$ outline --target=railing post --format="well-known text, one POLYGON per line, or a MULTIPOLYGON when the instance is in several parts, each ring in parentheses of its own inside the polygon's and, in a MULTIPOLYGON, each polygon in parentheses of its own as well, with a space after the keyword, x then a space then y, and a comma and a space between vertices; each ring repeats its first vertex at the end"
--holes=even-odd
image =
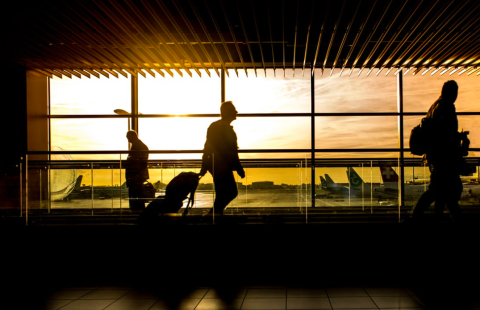
POLYGON ((314 69, 312 65, 311 70, 311 207, 315 207, 315 151, 315 78, 314 69))

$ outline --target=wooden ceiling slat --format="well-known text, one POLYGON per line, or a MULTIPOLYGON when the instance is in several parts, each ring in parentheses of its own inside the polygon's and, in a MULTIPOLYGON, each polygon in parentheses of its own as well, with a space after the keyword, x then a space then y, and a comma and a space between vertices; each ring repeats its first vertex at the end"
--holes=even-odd
POLYGON ((251 63, 253 64, 253 68, 256 76, 257 76, 257 69, 255 65, 255 61, 254 58, 251 48, 247 33, 245 27, 240 9, 238 0, 234 0, 236 5, 237 13, 238 15, 245 40, 249 52, 251 63))
POLYGON ((43 68, 42 70, 46 72, 59 78, 62 78, 62 74, 61 74, 57 72, 52 69, 43 68))
MULTIPOLYGON (((347 66, 348 62, 352 56, 353 52, 355 49, 361 37, 372 14, 376 6, 377 0, 375 0, 373 4, 371 6, 369 12, 361 24, 360 27, 357 32, 356 36, 348 54, 345 61, 345 65, 342 68, 341 72, 343 72, 344 68, 347 66)), ((356 58, 351 66, 348 76, 350 76, 358 61, 358 58, 356 58)))
POLYGON ((470 75, 474 73, 475 72, 480 69, 480 67, 476 68, 475 68, 468 73, 468 75, 470 75))
MULTIPOLYGON (((205 56, 211 64, 218 77, 220 77, 220 73, 208 51, 205 48, 203 44, 201 44, 202 41, 197 34, 196 31, 191 24, 185 14, 182 8, 177 1, 173 1, 174 5, 185 23, 189 29, 194 38, 199 44, 198 44, 205 56)), ((211 44, 214 51, 216 53, 220 63, 222 64, 222 68, 226 69, 225 68, 223 60, 219 56, 218 52, 214 44, 211 44)), ((203 21, 199 18, 196 10, 192 5, 190 1, 188 1, 190 5, 193 9, 194 13, 197 17, 197 19, 203 28, 204 26, 203 21)), ((213 41, 207 31, 205 33, 209 41, 213 43, 213 41)))
MULTIPOLYGON (((413 8, 410 12, 407 13, 405 19, 401 23, 399 28, 395 32, 387 44, 384 48, 379 57, 378 60, 384 59, 386 54, 391 48, 396 41, 399 36, 403 32, 405 28, 418 10, 421 7, 422 1, 417 1, 417 6, 413 8)), ((394 55, 395 55, 396 51, 392 52, 382 63, 381 68, 389 67, 394 55)), ((373 66, 377 66, 379 64, 375 62, 373 66)), ((404 5, 405 5, 409 2, 405 0, 404 5)), ((390 67, 389 73, 390 72, 393 67, 390 67)), ((401 10, 402 12, 404 8, 402 6, 401 10)))
MULTIPOLYGON (((99 7, 103 9, 116 24, 128 35, 130 32, 128 27, 133 27, 137 32, 140 35, 154 47, 158 45, 147 36, 143 35, 143 31, 141 27, 131 18, 130 18, 116 1, 110 1, 109 3, 113 5, 117 12, 112 11, 105 5, 100 1, 94 1, 99 7), (116 16, 123 15, 130 23, 130 25, 126 25, 116 16)), ((169 69, 165 67, 162 60, 157 58, 158 57, 149 51, 148 47, 144 46, 144 43, 136 37, 137 36, 133 34, 128 37, 137 44, 140 48, 144 55, 150 56, 150 64, 158 63, 162 69, 169 70, 169 69)), ((149 73, 152 74, 151 70, 149 73)))
POLYGON ((267 7, 267 21, 269 30, 270 40, 271 50, 272 56, 272 60, 273 66, 274 76, 276 76, 276 71, 275 60, 273 42, 272 28, 271 21, 269 0, 266 1, 267 7))
POLYGON ((295 21, 294 38, 293 57, 293 72, 295 72, 296 51, 297 44, 298 28, 299 13, 300 7, 300 1, 298 0, 295 2, 297 3, 296 12, 295 17, 296 15, 295 21))
POLYGON ((116 78, 117 78, 119 77, 118 73, 112 70, 113 69, 106 69, 108 68, 104 69, 105 71, 112 75, 116 78))
POLYGON ((81 78, 82 77, 80 73, 77 72, 72 69, 67 68, 64 70, 75 76, 78 78, 81 78))
POLYGON ((152 69, 154 70, 158 73, 163 77, 165 77, 165 73, 159 69, 157 68, 152 69))
POLYGON ((90 79, 91 77, 91 75, 83 69, 75 68, 74 70, 79 73, 83 76, 84 76, 90 79))
POLYGON ((55 69, 53 70, 63 75, 68 77, 68 78, 72 79, 72 74, 71 74, 68 72, 64 70, 60 69, 55 69))
MULTIPOLYGON (((163 45, 156 50, 171 64, 173 70, 175 70, 180 76, 184 76, 183 75, 182 71, 175 67, 175 63, 180 65, 182 63, 176 55, 177 53, 172 50, 167 43, 154 27, 152 23, 154 21, 165 31, 163 23, 159 17, 153 12, 155 12, 148 2, 142 2, 142 3, 152 15, 153 21, 149 22, 150 18, 142 14, 137 7, 134 2, 130 1, 126 1, 127 4, 137 17, 143 20, 143 23, 149 30, 155 38, 157 40, 163 45), (170 57, 166 53, 170 54, 174 61, 173 62, 170 57), (164 49, 167 53, 163 52, 164 49)), ((189 59, 184 52, 177 42, 174 41, 179 50, 186 59, 189 59)), ((171 69, 164 70, 171 76, 174 76, 171 69)), ((184 66, 186 72, 191 76, 193 76, 189 69, 184 66)), ((197 73, 200 77, 201 74, 196 67, 192 67, 197 73)), ((192 61, 189 62, 193 65, 192 61)), ((159 46, 156 43, 155 46, 159 46)))
POLYGON ((91 70, 95 70, 95 72, 99 73, 107 78, 110 78, 110 75, 102 69, 96 68, 91 70))
MULTIPOLYGON (((427 24, 431 16, 428 15, 431 14, 436 6, 440 0, 436 0, 433 5, 429 5, 427 11, 421 14, 422 17, 416 21, 416 23, 410 29, 406 35, 401 41, 397 46, 395 50, 392 54, 395 60, 392 66, 407 66, 404 63, 404 59, 406 55, 408 56, 404 51, 403 47, 406 43, 414 41, 420 36, 420 38, 423 34, 422 32, 415 37, 416 32, 425 20, 427 20, 427 24), (413 40, 409 42, 410 36, 414 36, 413 40), (400 57, 395 55, 400 51, 400 57)), ((412 47, 414 46, 411 43, 409 46, 412 47)), ((409 48, 407 45, 407 50, 409 48)))
MULTIPOLYGON (((473 44, 471 45, 476 48, 478 45, 476 38, 477 33, 479 32, 480 28, 477 27, 477 30, 467 35, 465 33, 471 28, 467 27, 460 32, 455 36, 453 36, 449 42, 441 45, 441 47, 438 47, 432 57, 434 59, 434 63, 443 64, 447 60, 452 57, 451 55, 459 48, 461 48, 463 43, 468 41, 472 39, 473 44)), ((479 16, 471 22, 470 26, 476 25, 480 20, 480 16, 479 16)))
MULTIPOLYGON (((238 72, 237 68, 234 64, 234 61, 230 52, 230 50, 227 45, 224 37, 221 30, 220 29, 218 23, 216 19, 213 15, 212 10, 210 6, 206 0, 204 0, 204 4, 208 11, 210 19, 214 25, 216 32, 219 37, 226 52, 229 61, 232 65, 235 72, 238 78, 238 72)), ((226 70, 226 66, 225 63, 223 63, 225 71, 228 76, 228 70, 226 70)))
POLYGON ((350 66, 349 76, 354 68, 369 73, 378 68, 376 75, 393 72, 415 74, 440 73, 449 68, 444 74, 468 74, 475 69, 480 58, 480 45, 476 43, 480 30, 480 2, 471 0, 460 1, 426 0, 386 1, 372 0, 344 1, 289 0, 275 1, 187 0, 140 0, 96 0, 90 1, 70 0, 38 3, 34 10, 22 10, 20 5, 6 14, 7 25, 16 27, 15 31, 5 27, 2 39, 5 48, 0 50, 2 59, 23 64, 29 69, 39 69, 47 76, 75 76, 66 69, 80 69, 77 75, 120 76, 114 69, 121 69, 123 76, 133 75, 180 74, 192 74, 194 70, 200 77, 204 70, 210 76, 212 68, 219 75, 220 67, 228 73, 233 67, 238 77, 238 69, 243 68, 248 77, 250 67, 257 73, 257 69, 279 68, 288 69, 302 68, 303 75, 307 66, 332 69, 341 68, 340 75, 350 66))
POLYGON ((44 75, 50 78, 53 78, 53 74, 51 74, 43 70, 35 68, 31 69, 42 74, 43 75, 44 75))
MULTIPOLYGON (((91 14, 96 20, 95 22, 91 17, 85 16, 82 17, 90 26, 97 30, 98 33, 102 33, 101 29, 101 25, 102 25, 115 34, 118 39, 112 36, 109 36, 109 39, 116 42, 115 47, 124 55, 133 62, 131 65, 133 70, 144 67, 143 65, 147 59, 143 58, 134 51, 132 46, 129 50, 122 45, 128 46, 127 42, 128 42, 127 38, 122 34, 122 31, 118 31, 110 22, 95 11, 82 2, 79 3, 91 14), (100 26, 96 21, 101 22, 100 26)), ((150 62, 146 62, 152 67, 153 63, 150 59, 150 62)), ((108 44, 106 38, 101 40, 105 42, 104 44, 108 44)))
MULTIPOLYGON (((415 65, 423 59, 429 57, 429 53, 437 48, 442 42, 444 37, 449 36, 450 32, 445 33, 435 40, 437 43, 430 44, 430 43, 436 35, 442 32, 443 28, 447 26, 451 26, 451 22, 456 16, 459 11, 455 10, 449 10, 450 5, 446 5, 444 9, 441 14, 436 16, 434 20, 430 21, 430 25, 427 29, 427 32, 434 24, 445 12, 450 11, 452 14, 440 23, 440 27, 433 32, 429 33, 428 37, 424 41, 424 43, 417 47, 413 50, 413 54, 409 54, 408 57, 410 60, 408 66, 415 65), (426 47, 426 51, 422 52, 426 47), (415 57, 419 54, 418 58, 415 57)), ((427 61, 422 63, 419 67, 426 67, 434 63, 428 61, 428 58, 427 61)), ((453 22, 457 24, 461 24, 467 16, 463 17, 465 18, 453 22)), ((417 38, 410 46, 414 46, 421 38, 417 38)), ((463 4, 466 5, 467 1, 463 4)))
POLYGON ((257 40, 259 45, 260 54, 262 63, 262 66, 264 70, 265 76, 266 78, 267 73, 267 69, 265 66, 265 61, 263 53, 262 42, 258 26, 256 14, 255 7, 253 3, 253 0, 251 0, 250 3, 251 6, 254 23, 257 36, 257 40))
POLYGON ((311 11, 309 24, 308 25, 306 42, 305 46, 305 50, 303 63, 302 68, 302 75, 304 75, 307 59, 307 55, 309 44, 309 39, 311 30, 312 22, 313 24, 314 8, 314 1, 312 1, 311 11))
MULTIPOLYGON (((313 61, 312 69, 315 69, 317 60, 318 60, 318 57, 321 45, 322 38, 326 27, 327 18, 329 14, 330 4, 330 0, 329 1, 327 5, 327 8, 325 9, 325 13, 320 31, 318 40, 317 41, 317 45, 315 55, 313 61)), ((323 76, 323 72, 322 70, 322 74, 323 76)))
POLYGON ((123 71, 123 69, 119 68, 114 68, 113 70, 121 74, 122 75, 126 78, 128 78, 128 74, 123 71))
MULTIPOLYGON (((192 53, 197 59, 197 60, 208 75, 211 76, 210 72, 209 70, 200 56, 196 51, 189 39, 183 32, 181 28, 166 6, 164 5, 162 1, 157 0, 157 3, 165 14, 170 22, 174 27, 175 29, 182 38, 192 53)), ((186 57, 187 60, 193 64, 194 64, 193 60, 188 57, 186 57)), ((163 26, 165 32, 168 33, 169 31, 167 27, 163 26)), ((160 24, 164 25, 163 22, 160 24)), ((180 47, 180 44, 177 45, 180 47)))
MULTIPOLYGON (((333 73, 335 68, 338 61, 339 60, 344 46, 350 33, 351 28, 354 21, 356 17, 362 1, 358 1, 355 11, 352 17, 349 21, 340 45, 336 56, 332 66, 330 77, 333 73)), ((340 76, 343 71, 343 69, 346 64, 346 62, 344 62, 344 64, 340 73, 340 76)))
MULTIPOLYGON (((331 51, 336 34, 338 30, 338 26, 342 17, 346 2, 346 0, 343 0, 341 9, 337 19, 334 26, 330 40, 326 53, 326 54, 323 65, 322 66, 322 75, 327 65, 327 63, 328 57, 331 51)), ((331 72, 333 72, 333 67, 332 70, 331 72)))
MULTIPOLYGON (((102 41, 101 43, 105 47, 103 49, 98 47, 99 43, 95 42, 93 35, 84 35, 87 33, 92 32, 81 23, 77 23, 69 16, 64 14, 64 12, 60 11, 56 7, 52 7, 52 10, 54 10, 65 18, 69 20, 69 23, 65 24, 63 28, 73 34, 86 46, 91 46, 91 52, 99 56, 101 60, 109 64, 115 65, 121 68, 126 69, 125 60, 115 52, 107 48, 110 44, 106 42, 102 41), (106 58, 100 53, 95 50, 101 49, 107 53, 114 58, 112 61, 106 58), (73 29, 68 24, 75 25, 73 29), (75 29, 79 29, 81 31, 76 31, 75 29)), ((132 66, 133 62, 128 65, 132 66)))
MULTIPOLYGON (((352 68, 357 66, 357 64, 368 46, 372 41, 373 37, 377 31, 379 26, 385 17, 386 10, 384 10, 382 15, 378 18, 374 24, 374 25, 364 42, 359 52, 358 53, 353 65, 352 68)), ((361 74, 364 68, 365 67, 361 67, 358 74, 359 75, 361 74)), ((388 4, 387 9, 389 8, 392 2, 392 0, 390 0, 388 4)))
MULTIPOLYGON (((362 70, 368 66, 371 68, 368 74, 367 75, 371 72, 378 62, 380 62, 381 58, 379 57, 375 60, 373 66, 370 62, 377 50, 379 46, 383 43, 386 36, 390 31, 390 30, 396 21, 398 16, 400 16, 401 12, 405 6, 406 4, 406 0, 400 10, 397 11, 397 13, 394 18, 392 18, 387 26, 382 32, 382 33, 371 50, 360 69, 361 70, 362 70)), ((392 3, 392 1, 390 1, 388 5, 384 10, 384 15, 385 15, 390 8, 392 3)), ((382 21, 384 17, 384 16, 382 16, 382 21)))
POLYGON ((232 27, 230 22, 230 18, 228 17, 224 6, 222 2, 220 2, 220 6, 222 10, 223 15, 229 29, 230 33, 233 39, 238 55, 243 68, 244 68, 246 76, 248 76, 248 73, 243 57, 236 38, 235 33, 232 27))
POLYGON ((100 74, 92 69, 86 68, 83 69, 83 70, 91 74, 92 76, 93 74, 96 78, 100 78, 100 74))

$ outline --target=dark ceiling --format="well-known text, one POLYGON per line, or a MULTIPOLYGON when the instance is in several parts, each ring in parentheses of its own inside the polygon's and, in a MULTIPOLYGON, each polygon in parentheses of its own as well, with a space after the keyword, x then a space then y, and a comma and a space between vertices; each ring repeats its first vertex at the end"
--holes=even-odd
POLYGON ((268 68, 280 70, 306 68, 324 69, 325 74, 330 74, 332 68, 344 69, 343 74, 349 74, 351 68, 361 68, 365 74, 393 73, 401 68, 412 73, 444 71, 473 74, 480 59, 479 31, 480 27, 480 1, 388 0, 351 1, 347 0, 320 1, 302 0, 157 0, 65 0, 59 1, 12 2, 4 6, 6 17, 3 21, 1 51, 3 60, 17 62, 48 76, 115 76, 131 74, 151 75, 180 74, 220 74, 221 68, 231 69, 230 74, 252 67, 258 75, 268 68))

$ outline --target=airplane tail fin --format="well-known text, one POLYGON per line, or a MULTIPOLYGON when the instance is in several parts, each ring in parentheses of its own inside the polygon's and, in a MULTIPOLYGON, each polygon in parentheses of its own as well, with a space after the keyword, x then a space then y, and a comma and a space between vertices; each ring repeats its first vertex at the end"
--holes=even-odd
POLYGON ((360 176, 358 174, 352 167, 348 167, 346 173, 351 187, 356 188, 360 187, 364 182, 360 176))
POLYGON ((84 175, 79 175, 77 179, 73 190, 79 190, 80 188, 83 176, 84 175))
POLYGON ((327 182, 323 176, 320 176, 321 187, 324 188, 328 187, 327 186, 327 182))
POLYGON ((332 185, 336 184, 335 183, 331 177, 327 174, 325 174, 326 183, 332 185))
POLYGON ((398 182, 398 176, 396 172, 393 169, 391 164, 386 164, 388 165, 384 165, 380 166, 380 168, 382 179, 384 183, 393 182, 398 182))

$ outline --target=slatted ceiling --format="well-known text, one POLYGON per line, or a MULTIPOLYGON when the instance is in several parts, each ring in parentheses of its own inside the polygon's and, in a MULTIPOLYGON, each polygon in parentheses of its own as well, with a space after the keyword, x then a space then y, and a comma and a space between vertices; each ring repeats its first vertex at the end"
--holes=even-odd
POLYGON ((337 67, 341 73, 351 75, 355 67, 364 75, 394 74, 403 69, 403 74, 465 74, 478 77, 480 61, 480 1, 432 0, 324 0, 122 0, 46 0, 27 4, 17 1, 5 5, 5 11, 9 13, 2 27, 1 57, 5 61, 14 61, 50 77, 73 77, 102 78, 135 75, 150 76, 181 75, 220 75, 220 69, 233 69, 237 77, 240 69, 248 75, 247 68, 263 75, 268 68, 288 70, 312 68, 320 68, 324 75, 331 75, 337 67))

